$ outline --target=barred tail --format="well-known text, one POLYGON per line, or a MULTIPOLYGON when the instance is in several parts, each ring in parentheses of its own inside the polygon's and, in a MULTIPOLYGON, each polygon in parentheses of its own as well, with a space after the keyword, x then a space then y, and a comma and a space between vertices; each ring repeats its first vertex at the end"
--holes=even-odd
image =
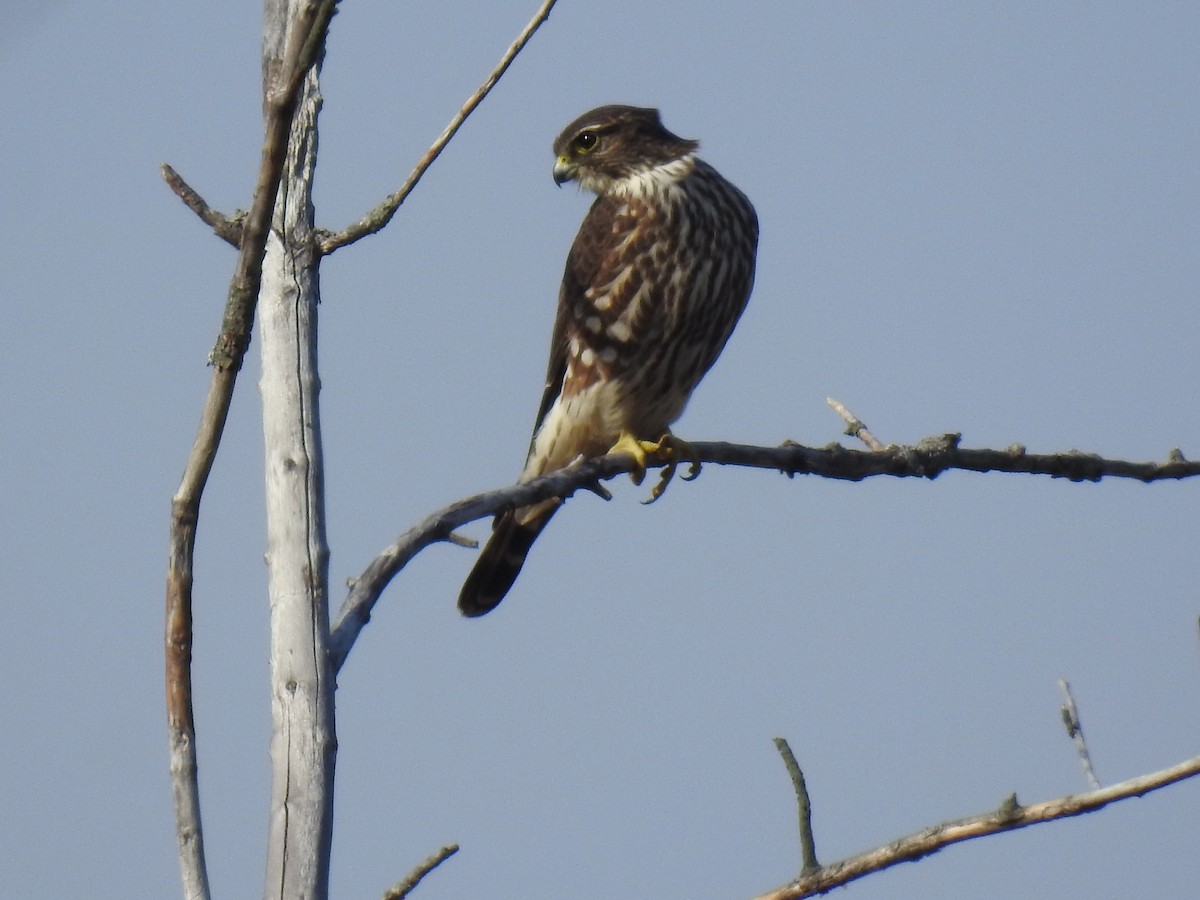
POLYGON ((512 587, 536 538, 561 504, 556 502, 541 509, 536 507, 506 512, 496 517, 490 537, 461 589, 458 604, 459 611, 466 617, 479 617, 489 612, 497 606, 512 587))

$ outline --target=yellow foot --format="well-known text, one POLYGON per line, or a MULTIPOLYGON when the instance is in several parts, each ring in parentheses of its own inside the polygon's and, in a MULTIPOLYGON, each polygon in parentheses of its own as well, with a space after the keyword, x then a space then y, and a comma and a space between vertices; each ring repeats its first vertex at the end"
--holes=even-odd
POLYGON ((652 489, 650 497, 641 502, 647 505, 654 502, 660 498, 675 475, 681 461, 689 461, 688 473, 680 476, 685 481, 692 481, 700 474, 701 462, 698 452, 691 444, 678 438, 668 431, 658 442, 658 455, 668 457, 668 463, 663 469, 659 482, 652 489))
POLYGON ((632 456, 636 466, 630 473, 631 480, 636 484, 641 484, 645 475, 647 455, 655 455, 666 458, 667 463, 664 467, 659 481, 652 490, 650 497, 641 502, 645 504, 653 503, 661 497, 675 474, 681 460, 687 460, 690 464, 688 474, 679 476, 685 480, 693 480, 700 473, 701 463, 698 453, 692 445, 667 432, 656 441, 645 441, 634 437, 631 433, 623 431, 609 453, 624 453, 632 456))
POLYGON ((646 459, 649 455, 659 453, 661 449, 661 442, 644 441, 637 438, 627 431, 622 431, 616 442, 608 451, 608 455, 619 454, 627 454, 633 458, 635 466, 629 473, 634 484, 640 485, 644 479, 646 468, 646 459))

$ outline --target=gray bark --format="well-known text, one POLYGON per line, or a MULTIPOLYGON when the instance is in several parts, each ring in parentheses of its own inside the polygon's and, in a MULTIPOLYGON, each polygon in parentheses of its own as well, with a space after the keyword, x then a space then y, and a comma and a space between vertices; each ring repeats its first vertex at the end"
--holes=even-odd
MULTIPOLYGON (((317 314, 319 295, 317 259, 311 248, 314 223, 311 189, 317 146, 316 118, 321 103, 315 70, 308 75, 299 100, 264 265, 259 299, 268 540, 266 560, 269 568, 272 786, 265 896, 282 900, 323 900, 327 897, 336 745, 334 718, 335 675, 329 661, 328 561, 323 502, 323 467, 319 422, 317 362, 317 314)), ((264 89, 270 93, 299 4, 267 0, 264 33, 264 89)))

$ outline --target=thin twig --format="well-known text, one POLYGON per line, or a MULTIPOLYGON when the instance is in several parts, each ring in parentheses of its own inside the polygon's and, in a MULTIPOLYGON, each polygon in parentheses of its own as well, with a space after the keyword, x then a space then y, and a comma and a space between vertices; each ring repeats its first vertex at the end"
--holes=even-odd
POLYGON ((757 900, 798 900, 827 892, 857 879, 900 863, 918 860, 955 843, 1093 812, 1113 802, 1144 795, 1200 774, 1200 755, 1174 766, 1095 791, 1062 797, 1023 807, 1011 795, 995 810, 978 815, 932 826, 871 850, 821 868, 757 898, 757 900))
MULTIPOLYGON (((1073 452, 1061 454, 1028 454, 1022 447, 1000 450, 960 448, 958 434, 931 437, 911 446, 892 445, 879 452, 848 449, 836 444, 817 449, 789 442, 777 447, 769 447, 710 442, 691 443, 701 462, 776 470, 788 475, 807 474, 856 482, 872 476, 915 477, 931 479, 948 470, 1037 474, 1077 481, 1097 481, 1105 477, 1131 478, 1145 482, 1200 476, 1200 462, 1190 462, 1175 454, 1165 463, 1138 463, 1073 452)), ((629 471, 635 464, 630 456, 619 454, 586 460, 539 478, 458 501, 430 515, 396 539, 356 579, 336 618, 330 645, 336 668, 340 667, 387 584, 414 556, 428 545, 447 540, 450 533, 461 525, 502 511, 552 497, 567 498, 579 490, 595 490, 601 481, 629 471)), ((648 467, 663 466, 668 460, 648 457, 648 467)))
POLYGON ((203 221, 210 226, 217 235, 235 248, 239 247, 241 242, 243 213, 230 218, 210 207, 207 203, 169 164, 163 163, 160 167, 160 172, 165 182, 181 201, 203 221))
POLYGON ((802 862, 801 875, 807 875, 819 870, 820 866, 817 859, 812 828, 811 803, 803 773, 786 739, 776 736, 774 742, 792 781, 797 800, 799 827, 799 834, 802 862))
POLYGON ((544 0, 541 6, 481 85, 461 107, 441 134, 423 155, 400 188, 385 199, 360 220, 338 233, 327 235, 320 243, 318 248, 321 255, 327 255, 368 235, 376 233, 385 227, 425 173, 466 120, 493 88, 536 31, 547 19, 557 0, 544 0))
POLYGON ((1092 789, 1098 789, 1102 786, 1095 773, 1074 698, 1069 684, 1065 679, 1059 678, 1058 684, 1064 700, 1061 710, 1062 719, 1067 731, 1068 735, 1074 742, 1086 780, 1092 789))
POLYGON ((383 900, 404 900, 413 889, 419 884, 422 879, 447 859, 459 851, 459 845, 453 844, 444 847, 416 866, 406 877, 391 888, 384 895, 383 900))
POLYGON ((479 549, 479 541, 468 536, 460 534, 456 532, 451 532, 446 538, 446 542, 461 547, 468 549, 479 549))
POLYGON ((862 421, 838 401, 831 397, 827 397, 826 402, 843 420, 847 424, 844 433, 850 436, 859 438, 871 451, 883 451, 886 447, 874 437, 862 421))

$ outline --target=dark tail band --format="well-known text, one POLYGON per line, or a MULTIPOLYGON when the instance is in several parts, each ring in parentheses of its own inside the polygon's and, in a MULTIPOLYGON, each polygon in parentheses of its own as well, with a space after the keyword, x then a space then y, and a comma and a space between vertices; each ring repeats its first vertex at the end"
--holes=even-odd
POLYGON ((458 602, 459 611, 466 617, 479 617, 493 610, 506 595, 515 581, 535 540, 558 507, 557 503, 524 522, 518 522, 513 510, 496 517, 492 534, 462 587, 458 602))

